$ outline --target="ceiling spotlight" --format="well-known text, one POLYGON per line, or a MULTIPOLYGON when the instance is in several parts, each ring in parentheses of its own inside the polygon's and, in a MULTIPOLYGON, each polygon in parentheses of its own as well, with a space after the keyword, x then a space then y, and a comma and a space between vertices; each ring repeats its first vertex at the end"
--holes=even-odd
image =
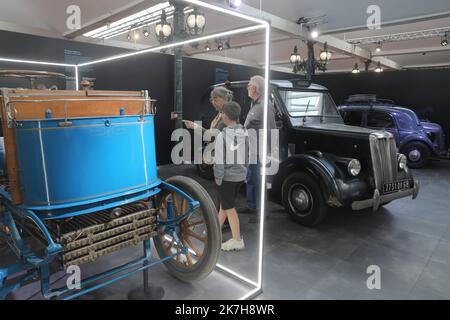
POLYGON ((352 71, 353 74, 359 74, 361 72, 357 63, 355 63, 355 66, 352 71))
POLYGON ((140 34, 138 30, 135 30, 133 36, 134 40, 138 40, 140 38, 140 34))
POLYGON ((444 37, 441 41, 441 46, 446 47, 444 46, 448 46, 449 42, 448 40, 448 36, 446 32, 444 36, 444 37))
POLYGON ((131 41, 131 35, 132 34, 128 33, 127 38, 128 41, 131 41))
POLYGON ((381 52, 382 50, 382 46, 381 42, 378 42, 378 44, 375 50, 377 52, 381 52))
POLYGON ((319 36, 319 32, 318 30, 314 28, 310 33, 311 38, 313 39, 317 39, 319 36))
POLYGON ((218 49, 219 51, 223 51, 224 48, 222 43, 219 43, 218 45, 218 49))
POLYGON ((148 29, 144 29, 143 31, 143 35, 146 37, 148 37, 150 33, 149 33, 148 29))
POLYGON ((208 42, 205 47, 205 49, 208 53, 211 49, 211 48, 208 42))
POLYGON ((228 2, 229 6, 235 9, 239 8, 242 3, 242 0, 228 0, 228 2))
POLYGON ((376 73, 380 73, 384 71, 382 67, 380 62, 379 61, 375 70, 376 73))

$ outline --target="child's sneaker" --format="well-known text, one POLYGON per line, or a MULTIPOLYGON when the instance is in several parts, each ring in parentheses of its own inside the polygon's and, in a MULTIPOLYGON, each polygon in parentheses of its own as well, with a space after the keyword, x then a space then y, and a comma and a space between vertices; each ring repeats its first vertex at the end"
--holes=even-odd
POLYGON ((229 240, 223 243, 222 244, 221 249, 224 251, 237 251, 244 250, 245 248, 244 240, 241 237, 241 240, 236 240, 232 238, 232 239, 229 240))

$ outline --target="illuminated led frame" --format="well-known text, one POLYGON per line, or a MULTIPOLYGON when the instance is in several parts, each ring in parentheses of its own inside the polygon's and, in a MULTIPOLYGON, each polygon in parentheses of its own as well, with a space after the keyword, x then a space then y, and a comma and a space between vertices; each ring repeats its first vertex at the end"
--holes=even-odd
MULTIPOLYGON (((175 47, 236 34, 254 31, 261 29, 265 29, 265 69, 264 112, 263 127, 267 129, 268 117, 267 119, 268 110, 270 59, 270 22, 243 14, 239 12, 197 0, 183 0, 186 2, 212 10, 247 20, 256 23, 256 25, 218 33, 178 42, 124 54, 117 55, 110 57, 76 65, 50 62, 2 58, 0 56, 0 61, 20 63, 67 67, 74 68, 75 78, 75 89, 79 91, 79 69, 86 66, 152 52, 158 51, 175 47)), ((254 287, 256 287, 239 299, 243 300, 250 299, 255 297, 262 293, 263 283, 263 241, 265 217, 266 192, 265 188, 266 182, 266 166, 262 166, 262 172, 260 206, 260 223, 259 244, 258 267, 258 281, 255 282, 222 265, 217 264, 217 269, 254 287)), ((263 129, 263 138, 262 163, 266 163, 267 159, 267 130, 263 129)))

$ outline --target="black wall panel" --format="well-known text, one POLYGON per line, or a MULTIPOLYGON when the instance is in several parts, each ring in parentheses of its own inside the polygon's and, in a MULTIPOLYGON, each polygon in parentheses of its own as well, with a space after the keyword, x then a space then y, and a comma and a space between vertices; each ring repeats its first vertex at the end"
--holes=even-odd
MULTIPOLYGON (((91 70, 87 72, 81 72, 83 76, 96 77, 95 89, 128 90, 142 90, 147 89, 152 98, 157 100, 156 131, 158 163, 169 163, 172 144, 170 138, 175 123, 169 118, 173 109, 174 97, 174 65, 172 56, 163 54, 151 53, 91 66, 91 70)), ((183 97, 184 119, 205 121, 205 126, 215 112, 213 106, 201 104, 207 89, 215 83, 216 67, 228 71, 230 81, 239 80, 248 80, 252 75, 263 74, 263 70, 255 68, 244 67, 231 64, 211 62, 190 58, 183 58, 183 97)), ((272 76, 281 79, 291 78, 293 76, 275 72, 272 76)))
MULTIPOLYGON (((29 60, 75 64, 102 58, 129 51, 121 48, 110 47, 60 39, 47 38, 12 32, 0 31, 0 57, 4 58, 29 60), (69 52, 80 54, 78 55, 70 55, 69 52)), ((73 76, 73 68, 57 67, 53 66, 30 64, 24 64, 5 62, 0 61, 0 69, 19 69, 49 71, 63 73, 70 77, 73 76)), ((15 87, 29 87, 29 81, 22 79, 13 79, 0 78, 0 87, 4 86, 15 87)), ((65 89, 65 82, 57 82, 59 88, 65 89)), ((54 81, 43 81, 46 83, 54 83, 54 81)))
MULTIPOLYGON (((183 97, 185 110, 184 118, 191 120, 205 120, 210 118, 215 112, 212 106, 205 107, 201 105, 202 99, 208 87, 215 84, 216 69, 222 69, 228 71, 228 81, 248 80, 255 75, 264 75, 264 70, 256 68, 242 66, 224 63, 213 62, 190 58, 184 58, 184 68, 183 87, 184 93, 183 97)), ((278 72, 271 72, 271 79, 292 79, 294 75, 278 72)))
POLYGON ((173 57, 169 55, 151 53, 113 61, 92 65, 89 71, 85 72, 81 69, 81 75, 96 78, 95 83, 95 89, 102 90, 148 90, 151 98, 156 99, 157 113, 155 119, 157 157, 158 163, 163 164, 170 162, 170 138, 173 127, 173 123, 170 119, 170 114, 173 109, 173 93, 174 89, 173 78, 173 57))
POLYGON ((65 63, 65 57, 64 50, 80 51, 83 57, 90 60, 90 58, 98 59, 111 56, 111 55, 125 52, 130 50, 120 48, 97 45, 62 39, 56 39, 36 36, 12 32, 0 31, 0 57, 8 58, 34 60, 65 63))

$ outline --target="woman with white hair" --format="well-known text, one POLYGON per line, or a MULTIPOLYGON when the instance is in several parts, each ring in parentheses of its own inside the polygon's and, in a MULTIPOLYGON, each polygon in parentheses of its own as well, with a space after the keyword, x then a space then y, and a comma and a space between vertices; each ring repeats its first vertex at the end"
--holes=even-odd
MULTIPOLYGON (((212 121, 210 125, 210 129, 216 129, 222 131, 226 127, 223 123, 222 118, 222 110, 224 105, 229 102, 233 101, 233 92, 224 87, 215 87, 211 92, 210 101, 214 108, 216 109, 217 113, 216 117, 212 121)), ((192 121, 187 120, 183 120, 183 122, 188 129, 198 129, 199 125, 192 121)), ((203 128, 203 132, 208 129, 203 128)))

